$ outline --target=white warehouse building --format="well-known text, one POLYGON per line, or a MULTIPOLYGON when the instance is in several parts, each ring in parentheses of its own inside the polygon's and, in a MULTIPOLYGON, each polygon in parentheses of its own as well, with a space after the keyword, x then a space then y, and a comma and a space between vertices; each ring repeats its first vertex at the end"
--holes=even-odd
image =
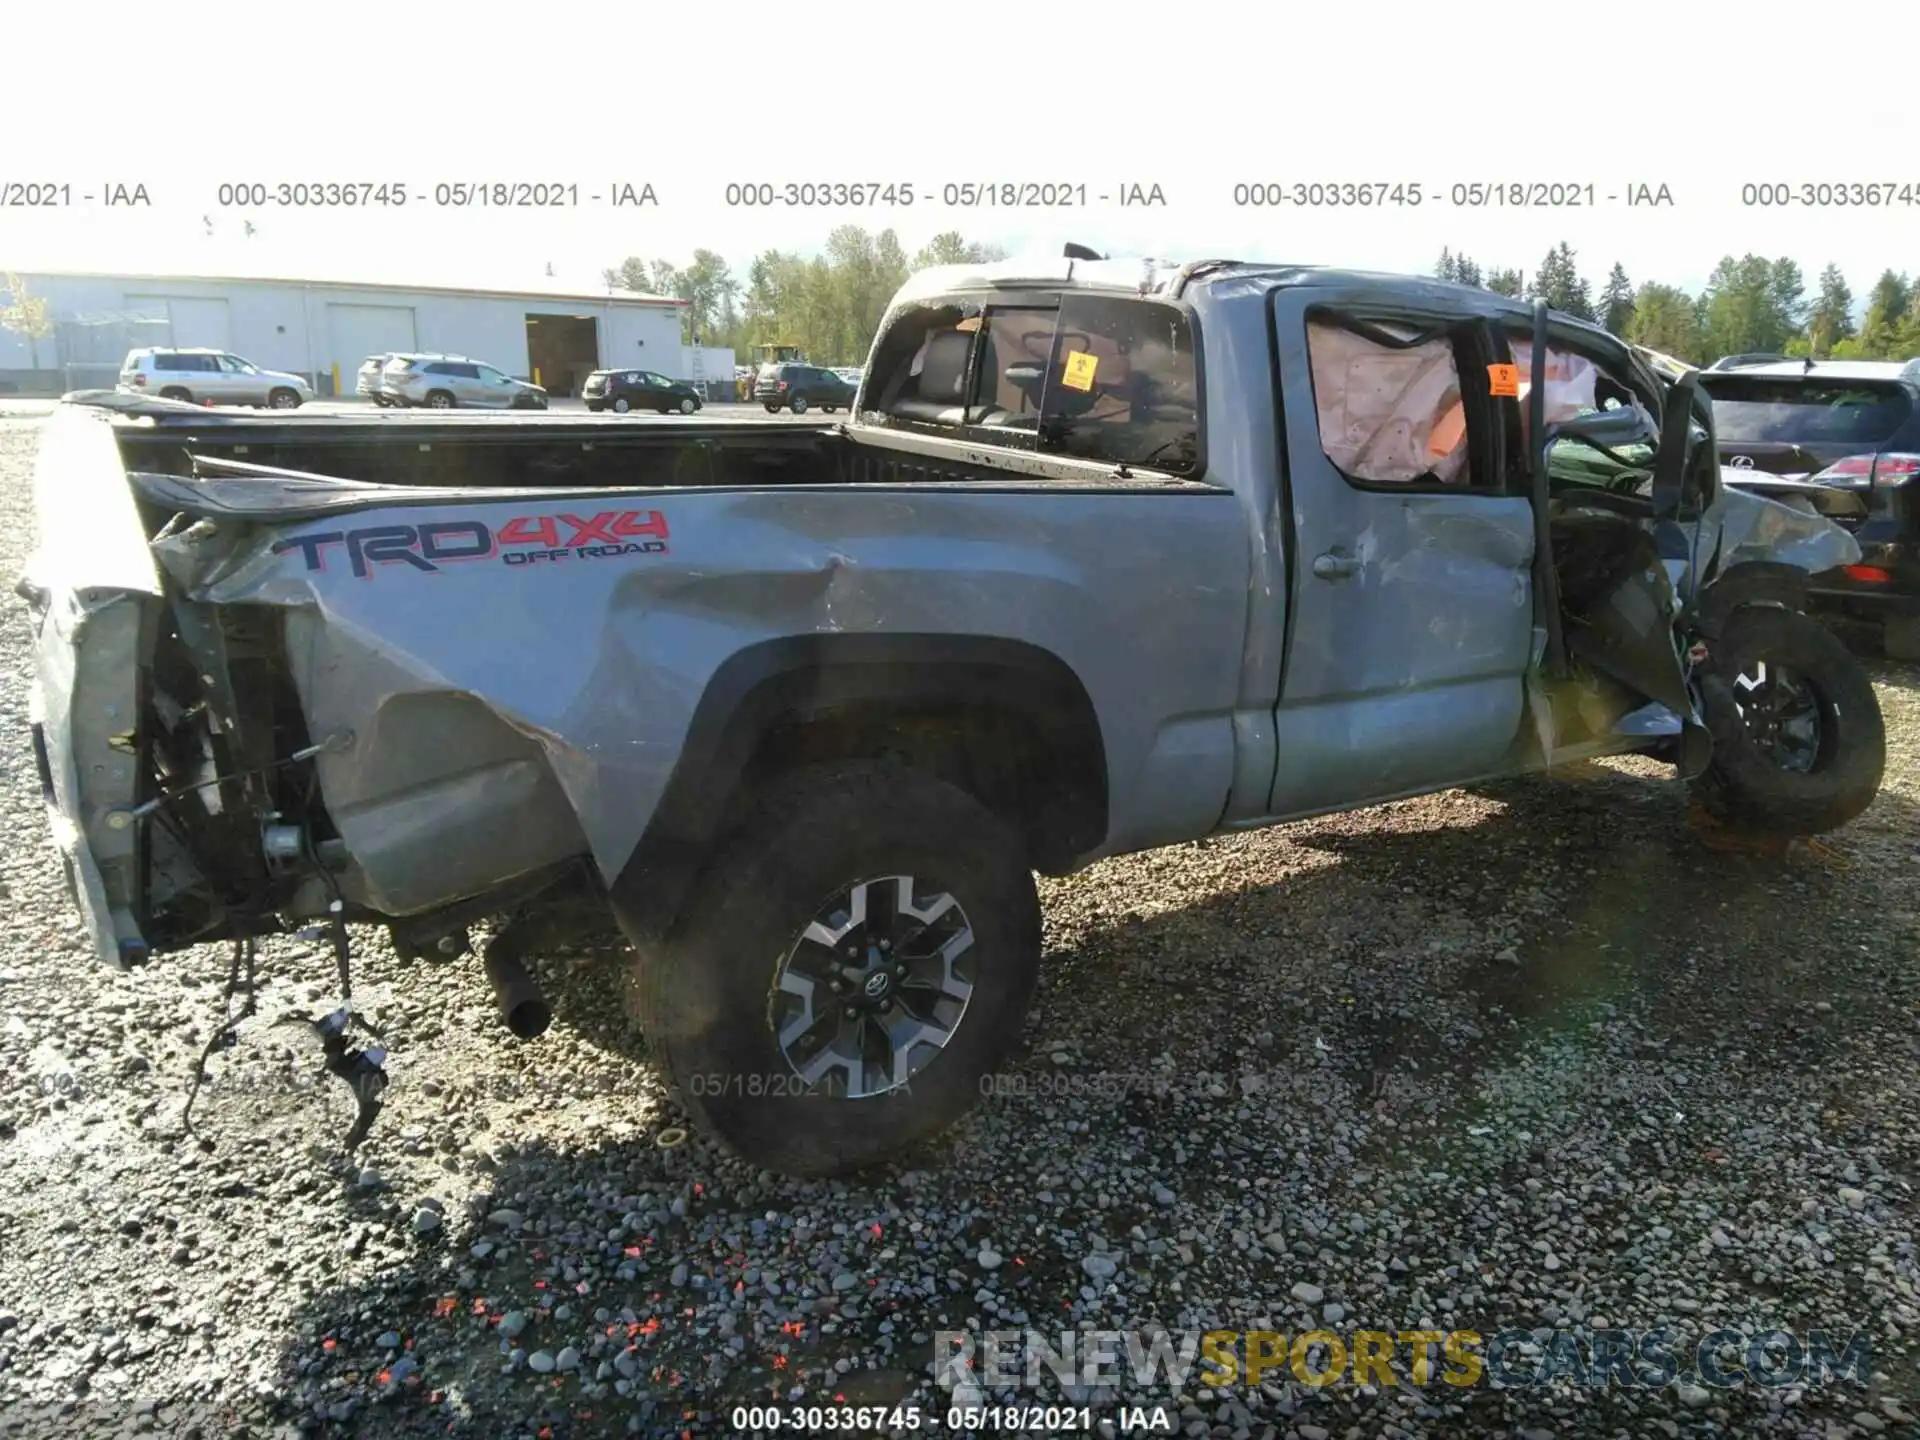
POLYGON ((147 346, 204 347, 230 351, 262 367, 305 375, 321 395, 353 394, 363 358, 386 351, 462 354, 543 386, 556 396, 578 395, 586 376, 595 369, 635 367, 682 380, 732 385, 732 351, 682 345, 682 300, 624 291, 596 294, 540 289, 491 290, 286 279, 29 272, 21 275, 28 296, 46 302, 46 333, 35 337, 0 328, 0 395, 51 395, 77 389, 112 387, 127 350, 147 346))

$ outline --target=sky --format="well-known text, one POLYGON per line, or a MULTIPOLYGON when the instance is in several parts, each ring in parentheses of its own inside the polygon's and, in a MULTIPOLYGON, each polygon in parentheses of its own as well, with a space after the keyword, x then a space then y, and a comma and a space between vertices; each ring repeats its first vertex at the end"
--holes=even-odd
POLYGON ((186 19, 111 0, 63 15, 49 6, 9 18, 0 118, 0 267, 601 289, 601 272, 630 254, 683 262, 696 246, 718 250, 740 270, 763 249, 811 250, 839 223, 894 228, 909 251, 944 229, 1022 253, 1079 241, 1111 254, 1256 259, 1428 272, 1443 246, 1531 273, 1549 246, 1566 239, 1596 289, 1609 267, 1698 290, 1722 254, 1790 255, 1813 277, 1831 260, 1861 293, 1883 269, 1920 270, 1920 157, 1895 87, 1865 85, 1853 60, 1822 77, 1809 64, 1912 42, 1910 6, 1877 1, 1847 8, 1844 44, 1796 52, 1744 5, 1623 3, 1604 8, 1345 6, 1308 14, 1206 0, 1151 12, 1034 0, 955 7, 835 0, 818 26, 791 26, 791 6, 638 7, 645 24, 598 25, 596 7, 382 5, 377 28, 349 9, 319 13, 201 0, 186 19), (406 204, 342 209, 222 203, 254 186, 348 184, 407 188, 406 204), (729 186, 891 185, 893 206, 729 205, 729 186), (533 209, 440 203, 442 188, 495 182, 572 186, 578 203, 533 209), (1049 185, 1086 200, 1063 209, 966 205, 960 186, 1049 185), (1897 203, 1760 205, 1749 187, 1872 186, 1897 203), (1515 186, 1591 199, 1575 208, 1476 204, 1470 190, 1515 186), (1295 204, 1295 185, 1400 196, 1370 207, 1295 204), (23 185, 67 186, 60 206, 9 205, 23 185), (105 205, 113 186, 144 187, 149 205, 105 205), (1771 75, 1794 97, 1773 109, 1754 99, 1771 75), (622 185, 655 204, 614 205, 622 185), (1628 204, 1639 186, 1672 204, 1628 204), (1121 206, 1133 191, 1165 203, 1121 206))

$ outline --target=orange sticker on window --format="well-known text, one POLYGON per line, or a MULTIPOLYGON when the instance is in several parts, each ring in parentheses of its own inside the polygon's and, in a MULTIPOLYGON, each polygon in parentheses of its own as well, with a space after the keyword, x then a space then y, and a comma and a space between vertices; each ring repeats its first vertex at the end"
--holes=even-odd
POLYGON ((1082 391, 1092 391, 1098 362, 1095 355, 1084 352, 1070 352, 1066 358, 1062 379, 1062 383, 1067 387, 1082 391))
POLYGON ((1489 364, 1488 369, 1490 394, 1497 398, 1516 398, 1519 393, 1519 376, 1518 367, 1513 364, 1489 364))

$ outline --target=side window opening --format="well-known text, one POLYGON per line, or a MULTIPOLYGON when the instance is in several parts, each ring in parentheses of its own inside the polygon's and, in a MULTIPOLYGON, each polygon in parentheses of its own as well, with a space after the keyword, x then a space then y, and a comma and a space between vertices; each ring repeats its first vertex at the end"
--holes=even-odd
MULTIPOLYGON (((1549 342, 1545 370, 1545 417, 1550 426, 1584 414, 1622 409, 1640 410, 1647 439, 1642 442, 1599 448, 1580 439, 1561 439, 1551 446, 1546 460, 1550 486, 1596 487, 1625 492, 1643 492, 1651 482, 1657 427, 1647 398, 1587 354, 1549 342)), ((1518 373, 1517 428, 1522 448, 1531 455, 1531 385, 1533 350, 1530 335, 1510 333, 1507 338, 1518 373)))
POLYGON ((1459 359, 1454 339, 1444 331, 1403 320, 1364 321, 1327 317, 1310 319, 1307 327, 1310 368, 1323 453, 1347 478, 1363 484, 1472 488, 1476 483, 1459 359))

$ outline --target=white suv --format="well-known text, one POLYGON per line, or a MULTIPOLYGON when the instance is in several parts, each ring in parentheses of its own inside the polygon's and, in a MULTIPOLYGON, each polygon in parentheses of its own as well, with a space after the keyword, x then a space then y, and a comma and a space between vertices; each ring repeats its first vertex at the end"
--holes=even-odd
POLYGON ((131 350, 124 361, 117 388, 122 391, 184 401, 293 409, 314 398, 314 389, 302 376, 264 369, 228 352, 193 348, 151 348, 131 350))

